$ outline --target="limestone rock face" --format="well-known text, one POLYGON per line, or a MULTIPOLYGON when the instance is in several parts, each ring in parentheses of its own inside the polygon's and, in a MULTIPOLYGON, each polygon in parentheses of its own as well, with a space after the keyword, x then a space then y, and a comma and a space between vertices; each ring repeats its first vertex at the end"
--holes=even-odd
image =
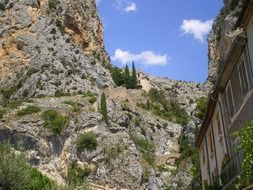
POLYGON ((111 78, 108 72, 102 67, 102 63, 108 62, 108 58, 104 49, 103 38, 103 30, 97 13, 95 1, 73 1, 61 0, 52 5, 47 0, 35 1, 23 1, 11 0, 5 6, 5 10, 0 10, 0 85, 4 87, 11 87, 15 88, 15 92, 12 96, 19 97, 25 96, 32 97, 30 96, 54 95, 57 90, 66 94, 81 91, 97 91, 97 88, 103 88, 112 84, 111 78), (95 87, 94 83, 98 84, 95 87))
POLYGON ((222 9, 214 22, 213 27, 208 39, 208 48, 209 52, 208 56, 209 58, 208 71, 208 75, 207 84, 211 90, 216 81, 217 81, 217 77, 222 68, 225 63, 225 59, 231 47, 233 39, 234 39, 232 34, 236 29, 235 27, 238 20, 239 16, 246 1, 244 0, 237 1, 233 0, 228 0, 224 1, 224 8, 222 9))

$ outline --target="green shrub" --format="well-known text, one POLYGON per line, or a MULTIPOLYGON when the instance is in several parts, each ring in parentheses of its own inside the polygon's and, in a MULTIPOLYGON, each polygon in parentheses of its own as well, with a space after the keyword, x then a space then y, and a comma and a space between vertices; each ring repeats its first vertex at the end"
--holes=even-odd
POLYGON ((88 101, 90 101, 88 102, 92 104, 95 103, 97 100, 97 98, 93 96, 94 97, 89 97, 88 101))
POLYGON ((15 109, 20 106, 23 102, 22 100, 11 100, 13 101, 8 101, 7 105, 5 106, 11 109, 15 109))
POLYGON ((55 97, 69 96, 70 95, 59 90, 56 90, 55 93, 55 97))
POLYGON ((82 151, 86 149, 88 150, 92 150, 96 149, 97 145, 97 140, 95 134, 91 132, 87 132, 89 133, 84 133, 79 135, 77 141, 77 145, 76 143, 77 149, 78 151, 82 151))
POLYGON ((36 113, 41 111, 41 109, 35 106, 29 106, 17 112, 18 117, 19 116, 22 116, 30 114, 36 113))
POLYGON ((140 126, 141 120, 141 118, 137 116, 136 116, 134 121, 135 125, 136 126, 140 126))
POLYGON ((2 119, 6 112, 5 110, 1 109, 0 110, 0 119, 2 119))
POLYGON ((0 3, 0 10, 4 11, 5 9, 5 7, 9 0, 1 0, 0 3))
POLYGON ((64 101, 65 104, 72 106, 72 110, 75 112, 77 112, 79 110, 78 103, 73 101, 64 101))
POLYGON ((68 121, 68 117, 60 114, 53 110, 47 110, 42 113, 42 117, 44 121, 44 126, 51 129, 52 130, 54 134, 60 134, 63 128, 67 125, 68 121))
POLYGON ((28 89, 25 89, 22 94, 23 97, 28 97, 29 93, 28 89))
POLYGON ((68 176, 67 180, 68 184, 74 184, 75 186, 81 184, 83 184, 85 182, 85 178, 88 177, 91 172, 91 169, 87 167, 82 168, 76 163, 78 162, 73 162, 73 164, 72 162, 68 168, 68 176))
POLYGON ((240 138, 240 142, 237 148, 238 148, 238 151, 243 151, 243 160, 241 164, 241 171, 240 177, 237 182, 238 189, 243 189, 243 187, 245 187, 251 184, 252 184, 253 168, 253 161, 252 163, 253 157, 253 148, 252 150, 253 143, 252 138, 253 140, 253 121, 250 121, 247 125, 247 126, 234 133, 235 136, 240 138))
POLYGON ((131 137, 133 141, 137 147, 141 151, 143 159, 145 159, 149 164, 153 166, 154 164, 155 157, 154 153, 155 151, 155 147, 152 141, 147 140, 149 139, 140 138, 136 136, 131 136, 131 137))
POLYGON ((49 179, 43 175, 37 170, 36 169, 29 166, 26 162, 25 156, 22 154, 15 154, 15 153, 11 148, 10 144, 6 143, 1 143, 0 146, 0 189, 7 190, 16 190, 45 189, 49 189, 53 186, 53 182, 49 179))
POLYGON ((83 97, 92 97, 97 96, 95 94, 89 91, 84 93, 83 92, 83 97))
POLYGON ((17 89, 15 87, 11 87, 13 88, 1 89, 0 91, 3 96, 7 101, 11 96, 17 89))
POLYGON ((48 0, 48 5, 50 9, 52 9, 56 8, 57 4, 59 4, 59 1, 57 0, 48 0))
POLYGON ((207 108, 208 102, 208 98, 206 97, 202 97, 198 99, 197 103, 196 112, 196 116, 200 119, 202 120, 203 119, 207 108))

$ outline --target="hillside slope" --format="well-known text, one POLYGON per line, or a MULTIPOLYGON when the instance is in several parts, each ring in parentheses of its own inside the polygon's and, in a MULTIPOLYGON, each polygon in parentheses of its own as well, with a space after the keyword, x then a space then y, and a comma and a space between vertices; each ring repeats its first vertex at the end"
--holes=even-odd
POLYGON ((143 89, 127 89, 123 87, 115 87, 108 67, 109 59, 103 45, 103 29, 97 13, 95 0, 84 1, 54 0, 10 0, 1 2, 0 19, 0 87, 1 91, 0 100, 0 142, 9 141, 16 149, 24 152, 30 164, 58 183, 63 184, 69 180, 70 170, 78 168, 85 173, 81 180, 86 179, 90 182, 104 186, 132 189, 165 189, 171 187, 178 189, 184 189, 191 183, 192 177, 191 171, 192 164, 190 159, 187 166, 177 174, 178 165, 174 161, 180 157, 181 152, 179 142, 183 133, 190 140, 188 144, 193 144, 195 128, 200 121, 195 115, 195 110, 199 98, 207 95, 205 86, 199 83, 178 81, 141 74, 138 78, 143 89), (106 95, 109 124, 104 120, 100 110, 101 95, 104 91, 106 95))

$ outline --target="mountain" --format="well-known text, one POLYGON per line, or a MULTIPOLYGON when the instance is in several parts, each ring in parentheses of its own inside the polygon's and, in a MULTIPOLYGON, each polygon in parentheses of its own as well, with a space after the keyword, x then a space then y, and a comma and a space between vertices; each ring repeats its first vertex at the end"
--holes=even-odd
POLYGON ((195 131, 201 120, 196 116, 199 100, 207 95, 208 88, 203 84, 173 80, 151 76, 138 71, 139 89, 127 89, 123 86, 117 88, 110 74, 114 68, 111 64, 105 49, 103 39, 103 28, 97 12, 95 0, 6 0, 0 2, 0 87, 1 91, 0 100, 0 142, 8 141, 19 152, 23 152, 30 165, 57 183, 63 185, 71 180, 75 181, 87 179, 92 187, 102 187, 107 186, 128 189, 184 189, 194 182, 192 169, 197 167, 192 159, 195 150, 191 147, 194 143, 195 131), (106 111, 100 111, 102 101, 106 101, 106 111), (104 92, 107 100, 100 99, 104 92), (109 123, 104 119, 108 115, 109 123))

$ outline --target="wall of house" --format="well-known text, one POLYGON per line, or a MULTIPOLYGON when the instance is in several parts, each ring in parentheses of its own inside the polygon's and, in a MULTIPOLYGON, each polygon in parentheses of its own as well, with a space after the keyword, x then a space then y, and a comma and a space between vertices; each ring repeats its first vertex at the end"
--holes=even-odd
POLYGON ((207 155, 206 150, 207 152, 205 139, 204 139, 201 144, 199 153, 200 161, 201 171, 202 181, 203 187, 205 183, 205 181, 209 183, 209 176, 208 163, 209 165, 207 158, 208 160, 207 155))
POLYGON ((212 120, 213 126, 215 148, 217 161, 217 170, 219 175, 221 174, 222 164, 225 154, 227 153, 226 148, 225 136, 224 133, 223 126, 219 104, 217 104, 215 110, 212 120))
POLYGON ((252 38, 253 34, 253 18, 252 18, 249 25, 247 29, 248 46, 250 55, 251 62, 253 66, 253 36, 252 38))

